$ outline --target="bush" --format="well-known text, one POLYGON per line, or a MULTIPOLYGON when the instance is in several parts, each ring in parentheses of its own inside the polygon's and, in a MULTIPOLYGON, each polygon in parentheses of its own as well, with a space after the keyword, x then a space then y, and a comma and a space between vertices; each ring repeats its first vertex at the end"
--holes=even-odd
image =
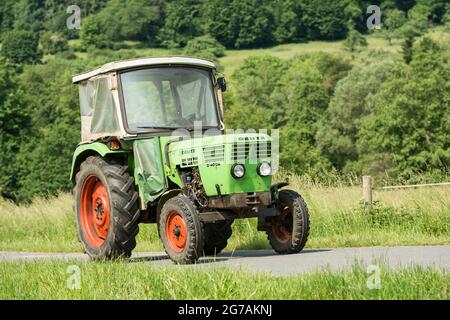
POLYGON ((210 35, 204 35, 206 36, 197 37, 189 41, 184 49, 184 54, 193 56, 204 57, 202 56, 218 58, 225 56, 225 47, 210 35))
POLYGON ((38 43, 39 39, 35 34, 29 31, 16 30, 5 33, 2 38, 1 55, 8 60, 15 64, 32 64, 39 63, 42 56, 42 52, 38 49, 38 43))
POLYGON ((44 54, 57 54, 55 53, 66 51, 68 48, 68 43, 66 38, 60 33, 57 33, 47 32, 42 34, 40 41, 44 54))
POLYGON ((344 47, 353 53, 354 52, 359 50, 364 47, 367 47, 367 41, 363 35, 353 28, 348 34, 346 39, 344 42, 344 47))

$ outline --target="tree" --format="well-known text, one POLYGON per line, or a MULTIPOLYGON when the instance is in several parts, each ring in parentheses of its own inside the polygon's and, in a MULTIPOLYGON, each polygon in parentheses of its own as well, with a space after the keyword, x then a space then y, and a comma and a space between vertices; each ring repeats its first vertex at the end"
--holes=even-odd
POLYGON ((368 103, 373 113, 362 121, 357 144, 360 170, 374 175, 387 173, 392 176, 407 180, 411 180, 418 173, 427 173, 436 177, 445 175, 450 165, 450 69, 441 48, 434 42, 428 38, 424 38, 415 47, 410 65, 406 67, 400 65, 394 71, 389 80, 384 82, 377 94, 370 97, 368 103))
POLYGON ((177 48, 184 47, 190 39, 199 36, 203 34, 202 27, 202 3, 195 0, 172 0, 167 3, 165 9, 165 18, 163 27, 160 29, 157 37, 159 42, 164 46, 170 48, 177 48))
POLYGON ((270 108, 270 97, 283 73, 285 71, 285 67, 281 59, 270 56, 260 56, 258 57, 250 57, 244 60, 243 64, 236 71, 233 75, 232 80, 235 84, 236 96, 244 105, 255 105, 264 108, 270 108))
POLYGON ((157 1, 133 0, 125 2, 118 0, 110 0, 105 8, 96 14, 84 18, 81 27, 80 38, 83 46, 88 47, 92 46, 98 48, 116 48, 119 41, 128 40, 137 40, 146 41, 152 44, 156 44, 156 35, 161 23, 161 18, 160 9, 157 1))
POLYGON ((113 46, 113 42, 106 33, 106 27, 101 20, 96 17, 96 15, 95 15, 84 18, 81 28, 80 34, 80 38, 82 47, 86 48, 93 47, 102 49, 103 48, 110 48, 113 46))
POLYGON ((411 62, 413 54, 413 48, 415 39, 418 35, 418 34, 411 26, 410 28, 404 30, 405 36, 405 38, 401 45, 401 50, 403 57, 404 63, 408 64, 411 62))
POLYGON ((30 64, 39 63, 42 56, 42 52, 38 49, 38 37, 30 31, 20 31, 15 30, 3 34, 1 50, 0 52, 3 57, 15 64, 30 64))
POLYGON ((335 83, 344 76, 350 67, 348 63, 333 55, 321 53, 295 57, 288 62, 288 68, 278 82, 271 96, 271 104, 274 110, 272 118, 275 128, 281 128, 280 139, 281 152, 279 161, 283 167, 294 172, 304 172, 319 173, 331 168, 331 162, 322 155, 317 147, 316 136, 334 90, 335 83))
POLYGON ((318 129, 317 125, 324 114, 324 112, 327 108, 330 97, 327 90, 323 85, 325 78, 311 60, 306 60, 301 63, 292 64, 282 77, 272 95, 272 105, 277 106, 280 111, 273 119, 276 128, 281 128, 280 137, 280 164, 285 168, 293 172, 315 172, 324 170, 330 167, 326 158, 322 157, 315 146, 315 135, 318 129))
POLYGON ((291 0, 277 0, 273 7, 274 11, 275 25, 276 27, 273 33, 274 41, 277 43, 283 43, 296 41, 303 37, 304 38, 306 36, 302 27, 298 22, 301 15, 300 8, 297 1, 291 0))
POLYGON ((394 67, 393 60, 386 57, 387 53, 379 53, 374 59, 352 69, 347 76, 338 82, 324 119, 316 137, 318 145, 322 154, 326 156, 332 163, 335 168, 347 172, 351 171, 353 162, 358 160, 358 153, 356 147, 358 136, 359 123, 365 117, 371 114, 371 110, 367 103, 368 97, 377 93, 380 87, 391 76, 391 71, 394 67))
POLYGON ((31 126, 29 133, 19 140, 20 149, 15 158, 18 168, 18 173, 17 199, 22 202, 27 202, 37 195, 44 196, 55 195, 62 190, 69 191, 71 187, 71 183, 68 179, 73 151, 79 142, 80 132, 80 123, 78 99, 78 90, 71 82, 71 76, 79 72, 82 67, 79 62, 62 60, 58 58, 53 58, 45 65, 38 65, 27 68, 21 76, 18 85, 20 90, 27 89, 21 99, 28 108, 27 114, 30 118, 31 126))
POLYGON ((227 2, 217 0, 213 0, 208 2, 206 9, 207 27, 208 32, 220 42, 227 47, 232 48, 242 48, 262 46, 266 46, 273 43, 273 37, 274 17, 270 8, 271 2, 268 0, 256 1, 258 0, 234 0, 227 2))
POLYGON ((36 34, 44 30, 44 20, 45 12, 44 1, 40 0, 39 1, 21 0, 17 0, 12 8, 12 12, 7 13, 14 16, 14 21, 13 28, 16 30, 26 30, 36 34))
POLYGON ((27 133, 30 124, 27 105, 22 102, 23 92, 18 90, 14 75, 15 71, 12 65, 4 61, 0 61, 0 148, 2 151, 0 154, 0 196, 10 199, 15 199, 19 181, 18 172, 18 168, 16 160, 16 155, 20 149, 20 144, 23 138, 27 133))
POLYGON ((306 28, 308 37, 310 39, 323 39, 332 40, 344 38, 346 35, 348 27, 348 22, 350 18, 346 14, 346 1, 332 1, 310 0, 299 0, 301 10, 303 14, 300 20, 301 24, 306 28))

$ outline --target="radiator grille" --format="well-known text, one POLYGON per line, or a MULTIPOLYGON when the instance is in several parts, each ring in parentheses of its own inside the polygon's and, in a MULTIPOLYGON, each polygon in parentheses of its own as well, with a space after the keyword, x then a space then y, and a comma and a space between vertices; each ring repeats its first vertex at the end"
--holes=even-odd
POLYGON ((218 146, 208 146, 203 148, 203 154, 205 162, 206 163, 215 163, 224 162, 224 147, 225 146, 222 145, 218 146))
POLYGON ((232 144, 232 150, 231 159, 234 161, 243 161, 247 159, 262 159, 271 157, 271 142, 240 142, 232 144))

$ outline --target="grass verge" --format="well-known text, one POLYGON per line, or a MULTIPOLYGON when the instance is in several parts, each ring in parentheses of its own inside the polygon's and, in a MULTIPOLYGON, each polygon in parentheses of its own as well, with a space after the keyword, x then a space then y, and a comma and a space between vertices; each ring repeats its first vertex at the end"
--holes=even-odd
POLYGON ((306 275, 286 276, 275 276, 222 267, 209 268, 178 266, 159 268, 153 267, 143 262, 131 263, 122 262, 114 263, 52 262, 0 262, 0 299, 191 299, 195 300, 208 299, 390 299, 450 299, 450 275, 434 269, 411 268, 392 272, 381 271, 381 288, 368 290, 367 283, 369 276, 362 267, 356 266, 350 271, 335 273, 326 271, 306 275), (80 289, 69 289, 68 284, 74 285, 73 276, 76 269, 80 272, 80 289))

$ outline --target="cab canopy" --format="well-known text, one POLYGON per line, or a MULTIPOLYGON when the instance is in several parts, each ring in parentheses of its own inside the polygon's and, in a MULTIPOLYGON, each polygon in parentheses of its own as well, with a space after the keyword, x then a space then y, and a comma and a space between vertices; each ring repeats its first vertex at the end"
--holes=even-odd
POLYGON ((134 69, 140 69, 164 66, 164 67, 177 66, 200 67, 215 70, 215 65, 209 61, 195 58, 181 57, 163 57, 159 58, 146 58, 115 62, 109 63, 92 71, 80 74, 73 77, 73 83, 79 84, 79 94, 81 114, 81 142, 86 143, 103 138, 113 137, 124 138, 136 135, 127 132, 123 119, 124 112, 120 102, 122 99, 120 92, 120 81, 118 81, 121 72, 134 69))

